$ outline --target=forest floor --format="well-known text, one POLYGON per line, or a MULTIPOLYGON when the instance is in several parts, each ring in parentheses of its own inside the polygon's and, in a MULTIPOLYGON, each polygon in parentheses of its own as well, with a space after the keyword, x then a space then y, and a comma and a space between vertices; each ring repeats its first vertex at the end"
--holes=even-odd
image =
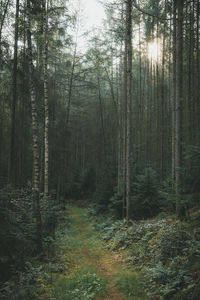
POLYGON ((94 229, 90 221, 87 217, 87 209, 78 207, 72 206, 69 209, 70 213, 69 214, 71 219, 69 228, 67 228, 66 234, 60 239, 59 246, 62 250, 63 256, 66 260, 67 270, 59 274, 54 274, 52 278, 52 283, 47 286, 45 294, 41 299, 72 300, 85 300, 94 299, 99 300, 103 299, 108 300, 135 300, 146 299, 144 296, 140 297, 127 296, 126 283, 123 289, 118 287, 122 277, 127 279, 135 276, 135 272, 133 268, 129 268, 125 261, 125 252, 122 253, 113 251, 106 248, 106 244, 101 239, 98 232, 94 229))

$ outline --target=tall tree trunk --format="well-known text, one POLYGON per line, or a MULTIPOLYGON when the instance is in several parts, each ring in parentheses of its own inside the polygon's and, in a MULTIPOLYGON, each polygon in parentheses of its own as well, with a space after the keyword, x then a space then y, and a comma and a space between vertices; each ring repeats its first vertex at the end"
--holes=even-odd
MULTIPOLYGON (((123 173, 122 177, 123 181, 123 210, 122 215, 124 219, 126 216, 126 148, 127 150, 126 144, 127 122, 127 44, 125 39, 124 59, 124 96, 123 115, 123 153, 122 157, 123 161, 123 173)), ((126 40, 126 37, 125 38, 126 40)))
POLYGON ((38 251, 42 251, 42 225, 40 209, 39 192, 39 158, 38 135, 38 118, 36 105, 35 92, 33 81, 33 69, 32 52, 31 29, 30 5, 30 0, 27 0, 27 34, 28 52, 29 74, 29 82, 31 102, 32 120, 32 127, 33 149, 33 204, 35 213, 36 221, 37 239, 37 243, 38 251))
POLYGON ((172 189, 175 190, 175 116, 176 108, 175 110, 176 96, 176 35, 177 27, 176 20, 177 14, 176 1, 174 0, 173 9, 173 91, 172 110, 172 189))
POLYGON ((130 218, 131 194, 131 112, 132 90, 132 0, 127 0, 126 7, 126 40, 127 48, 126 46, 127 54, 127 87, 126 85, 127 91, 127 122, 126 143, 126 217, 128 222, 130 218))
POLYGON ((47 22, 47 7, 46 0, 43 0, 43 34, 44 38, 43 61, 44 84, 44 103, 45 117, 44 138, 44 196, 46 204, 49 192, 49 142, 48 138, 49 124, 48 100, 48 76, 47 71, 48 59, 48 55, 47 34, 47 30, 48 26, 47 22))
POLYGON ((161 152, 161 177, 162 181, 164 179, 165 171, 165 167, 164 163, 165 159, 165 153, 164 149, 165 149, 164 145, 165 137, 166 137, 165 124, 164 115, 165 117, 165 36, 166 26, 164 23, 163 41, 162 60, 162 78, 161 97, 161 150, 160 148, 161 152))
POLYGON ((197 126, 197 130, 199 130, 200 126, 199 116, 200 110, 200 105, 198 100, 200 97, 199 85, 200 83, 200 61, 199 41, 199 37, 200 13, 200 4, 198 0, 197 3, 197 18, 196 35, 196 49, 197 53, 196 64, 196 70, 197 76, 196 83, 197 81, 196 88, 197 92, 196 107, 196 114, 197 126))
POLYGON ((105 163, 106 163, 106 156, 107 158, 106 151, 106 147, 105 130, 104 119, 103 110, 103 106, 101 94, 101 88, 99 75, 97 79, 98 83, 98 94, 99 104, 100 118, 102 134, 103 142, 103 155, 105 163))
POLYGON ((175 153, 175 192, 177 197, 176 204, 176 211, 179 216, 180 214, 180 194, 181 174, 181 170, 180 172, 181 164, 181 137, 182 131, 181 133, 182 128, 181 124, 182 110, 182 85, 183 77, 182 73, 183 53, 183 48, 182 50, 183 44, 183 11, 184 1, 182 0, 177 0, 177 11, 178 17, 177 24, 176 47, 176 91, 175 114, 175 139, 174 143, 175 153))
POLYGON ((71 72, 70 77, 69 84, 69 88, 68 101, 67 112, 66 125, 66 129, 67 131, 69 121, 71 105, 72 94, 73 86, 74 75, 76 60, 77 44, 77 42, 76 42, 73 55, 73 59, 71 72))
POLYGON ((122 7, 122 20, 124 20, 123 24, 124 26, 124 50, 123 69, 123 98, 124 102, 122 106, 122 138, 123 142, 122 147, 122 189, 123 193, 122 198, 123 205, 122 206, 122 217, 125 218, 126 216, 126 142, 127 122, 127 51, 126 32, 126 15, 124 18, 124 13, 126 14, 126 9, 125 10, 123 5, 122 7))
POLYGON ((10 151, 10 155, 9 174, 9 182, 13 184, 15 184, 14 168, 14 164, 15 160, 14 158, 16 149, 15 148, 15 124, 16 114, 17 94, 17 74, 18 54, 18 29, 19 5, 19 0, 16 0, 16 5, 15 24, 15 30, 14 49, 14 54, 13 73, 13 78, 12 97, 12 109, 11 128, 11 132, 10 151))
POLYGON ((122 71, 123 65, 122 61, 123 57, 122 50, 122 41, 121 43, 120 53, 119 70, 119 79, 118 83, 119 87, 119 92, 118 111, 119 122, 118 137, 118 181, 118 191, 120 194, 123 190, 123 91, 123 76, 122 71))

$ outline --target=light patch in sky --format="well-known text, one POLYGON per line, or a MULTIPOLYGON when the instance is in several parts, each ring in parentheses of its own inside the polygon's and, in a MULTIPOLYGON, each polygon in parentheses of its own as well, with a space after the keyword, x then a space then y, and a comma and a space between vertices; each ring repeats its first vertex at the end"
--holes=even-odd
POLYGON ((81 1, 83 8, 83 15, 84 17, 83 26, 85 30, 91 30, 93 26, 94 27, 101 27, 103 22, 104 17, 105 19, 105 14, 103 6, 96 0, 81 0, 81 1))
POLYGON ((79 14, 80 12, 79 21, 79 27, 78 32, 77 47, 78 51, 82 52, 82 53, 86 51, 88 47, 88 41, 93 33, 95 32, 95 29, 99 29, 103 27, 103 21, 106 17, 106 16, 103 5, 96 0, 75 0, 77 1, 73 3, 78 9, 79 6, 79 14), (89 35, 85 34, 87 31, 89 35))

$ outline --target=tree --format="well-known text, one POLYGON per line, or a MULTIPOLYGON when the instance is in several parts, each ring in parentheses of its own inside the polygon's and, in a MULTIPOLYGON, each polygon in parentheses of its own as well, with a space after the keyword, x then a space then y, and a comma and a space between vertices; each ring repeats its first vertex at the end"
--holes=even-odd
POLYGON ((36 103, 34 84, 33 73, 34 72, 33 65, 32 49, 31 30, 31 14, 30 16, 31 11, 30 0, 27 0, 27 34, 28 52, 29 74, 29 83, 31 103, 32 121, 32 128, 33 150, 33 204, 35 213, 36 221, 37 237, 37 241, 38 251, 40 252, 42 249, 42 225, 40 209, 39 192, 39 158, 38 135, 38 119, 36 103))
POLYGON ((15 152, 16 151, 15 146, 15 139, 16 131, 15 133, 16 114, 17 94, 17 74, 18 54, 18 40, 19 28, 18 24, 19 12, 19 0, 17 0, 16 3, 15 23, 15 27, 14 50, 13 71, 13 75, 12 98, 12 108, 11 127, 11 134, 10 149, 10 153, 9 172, 9 182, 13 183, 14 184, 15 183, 14 172, 15 152))
POLYGON ((48 55, 47 34, 48 25, 47 12, 47 3, 45 3, 49 0, 43 0, 42 4, 43 6, 43 63, 44 83, 44 109, 45 113, 44 116, 45 120, 44 133, 44 197, 47 203, 47 199, 49 192, 49 140, 48 136, 49 130, 49 121, 48 100, 48 72, 47 68, 48 64, 48 55))
POLYGON ((181 148, 182 136, 182 104, 183 98, 182 89, 183 73, 182 75, 183 53, 183 15, 184 1, 180 0, 176 1, 177 3, 177 17, 178 15, 177 23, 176 46, 176 87, 175 85, 176 93, 175 112, 174 114, 175 118, 174 122, 175 122, 174 126, 175 130, 174 139, 174 150, 175 152, 174 157, 175 179, 175 191, 177 198, 176 207, 176 211, 179 216, 180 212, 180 203, 181 181, 181 160, 182 152, 181 148))
POLYGON ((127 92, 126 93, 127 101, 126 112, 127 118, 126 139, 126 217, 128 222, 130 218, 130 214, 131 192, 131 113, 132 91, 132 0, 127 0, 126 5, 126 44, 125 51, 127 51, 125 64, 127 65, 126 70, 126 88, 127 92))

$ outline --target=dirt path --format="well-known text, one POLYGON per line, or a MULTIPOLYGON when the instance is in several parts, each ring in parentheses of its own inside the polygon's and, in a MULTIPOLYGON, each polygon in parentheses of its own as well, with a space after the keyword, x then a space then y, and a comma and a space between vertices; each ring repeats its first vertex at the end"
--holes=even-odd
POLYGON ((74 225, 78 228, 79 234, 76 238, 82 239, 81 247, 77 251, 77 256, 80 256, 80 253, 82 253, 84 263, 88 262, 88 264, 92 264, 98 269, 99 273, 107 279, 108 283, 107 292, 107 296, 99 296, 95 299, 99 300, 103 299, 108 300, 124 300, 129 299, 116 287, 116 281, 115 277, 121 268, 123 267, 122 262, 122 258, 118 255, 111 252, 105 249, 91 227, 91 224, 86 223, 82 214, 75 208, 71 206, 70 214, 74 222, 74 225), (98 243, 95 244, 93 240, 97 239, 98 243))
POLYGON ((99 232, 95 230, 93 225, 87 215, 87 209, 74 206, 70 206, 68 209, 69 214, 62 224, 58 233, 56 242, 57 248, 58 266, 62 267, 62 271, 54 271, 49 274, 51 278, 48 284, 43 285, 40 299, 43 300, 116 300, 145 300, 150 298, 143 296, 144 293, 138 278, 138 272, 133 267, 124 262, 129 254, 123 251, 119 252, 115 252, 107 248, 105 243, 102 239, 99 232))

